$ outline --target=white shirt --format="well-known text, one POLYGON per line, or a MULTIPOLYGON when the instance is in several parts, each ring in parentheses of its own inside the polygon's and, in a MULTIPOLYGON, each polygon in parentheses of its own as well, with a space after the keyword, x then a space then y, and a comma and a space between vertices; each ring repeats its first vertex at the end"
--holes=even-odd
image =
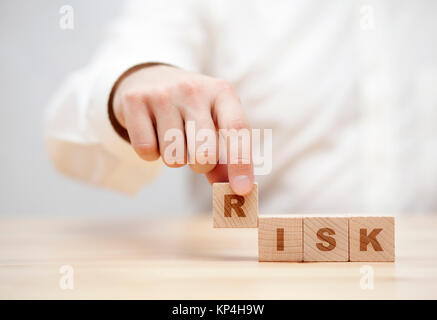
MULTIPOLYGON (((159 172, 160 162, 143 162, 130 146, 114 132, 107 116, 108 95, 116 79, 128 68, 142 62, 158 61, 228 80, 236 86, 252 127, 273 129, 273 170, 270 175, 256 177, 260 187, 260 209, 272 212, 322 212, 326 213, 363 212, 437 212, 437 58, 437 21, 434 16, 437 3, 432 1, 365 1, 289 1, 234 0, 230 1, 166 1, 130 1, 121 19, 115 22, 106 41, 89 65, 68 78, 47 109, 46 136, 48 151, 56 167, 62 172, 97 185, 128 193, 134 193, 159 172)), ((196 199, 202 200, 201 193, 212 191, 199 189, 196 199)))

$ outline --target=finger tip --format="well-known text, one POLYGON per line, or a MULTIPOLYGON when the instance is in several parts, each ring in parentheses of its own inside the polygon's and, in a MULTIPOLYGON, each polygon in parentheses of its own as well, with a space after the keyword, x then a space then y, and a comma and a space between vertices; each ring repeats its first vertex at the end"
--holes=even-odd
POLYGON ((244 196, 250 193, 253 187, 254 181, 249 176, 245 175, 239 175, 241 176, 237 176, 232 179, 231 180, 231 187, 233 191, 237 194, 244 196))

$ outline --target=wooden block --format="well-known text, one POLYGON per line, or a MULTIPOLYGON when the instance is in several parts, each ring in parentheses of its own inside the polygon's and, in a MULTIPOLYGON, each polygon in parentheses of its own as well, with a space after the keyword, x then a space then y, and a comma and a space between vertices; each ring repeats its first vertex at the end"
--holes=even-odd
POLYGON ((213 224, 214 228, 256 228, 258 225, 258 185, 255 183, 251 192, 245 196, 236 195, 232 190, 229 183, 213 183, 213 224))
POLYGON ((365 261, 369 262, 374 261, 387 262, 391 262, 395 260, 394 224, 394 217, 351 217, 349 220, 349 233, 350 261, 365 261))
POLYGON ((303 217, 304 249, 304 261, 349 261, 349 238, 348 234, 349 230, 347 217, 327 217, 323 216, 317 217, 303 217))
POLYGON ((259 261, 290 261, 298 262, 303 261, 303 221, 302 217, 269 217, 265 216, 259 218, 258 235, 259 261))

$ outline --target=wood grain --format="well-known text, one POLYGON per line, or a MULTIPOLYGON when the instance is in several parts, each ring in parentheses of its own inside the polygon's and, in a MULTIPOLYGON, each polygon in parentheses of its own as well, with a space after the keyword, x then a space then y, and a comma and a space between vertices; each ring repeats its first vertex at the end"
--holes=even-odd
POLYGON ((396 216, 396 263, 373 262, 263 263, 258 262, 257 229, 212 229, 210 214, 174 218, 164 217, 154 220, 146 219, 151 212, 143 212, 140 218, 70 219, 52 218, 0 219, 0 299, 223 299, 437 299, 437 215, 396 216), (63 290, 59 288, 60 275, 59 270, 62 265, 71 265, 74 269, 74 290, 63 290), (360 270, 365 265, 374 269, 374 290, 363 290, 360 286, 361 274, 360 270))
POLYGON ((258 235, 258 243, 259 261, 263 262, 270 261, 278 261, 299 262, 303 261, 303 221, 301 217, 277 217, 261 216, 259 218, 258 235))
POLYGON ((394 229, 395 223, 393 217, 351 217, 349 221, 350 253, 350 261, 375 261, 389 262, 395 260, 395 233, 394 229))
POLYGON ((258 225, 258 185, 255 183, 251 192, 247 195, 243 197, 235 194, 232 190, 229 183, 213 183, 213 224, 214 228, 256 228, 258 225))
POLYGON ((314 217, 304 217, 303 229, 304 235, 304 261, 349 261, 349 254, 348 217, 314 217))

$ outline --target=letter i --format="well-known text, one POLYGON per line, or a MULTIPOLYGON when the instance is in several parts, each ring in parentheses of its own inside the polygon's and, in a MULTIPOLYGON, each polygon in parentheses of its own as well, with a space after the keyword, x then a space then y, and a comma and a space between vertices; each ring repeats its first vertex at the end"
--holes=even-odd
POLYGON ((277 228, 276 232, 277 234, 277 251, 284 251, 284 228, 277 228))

